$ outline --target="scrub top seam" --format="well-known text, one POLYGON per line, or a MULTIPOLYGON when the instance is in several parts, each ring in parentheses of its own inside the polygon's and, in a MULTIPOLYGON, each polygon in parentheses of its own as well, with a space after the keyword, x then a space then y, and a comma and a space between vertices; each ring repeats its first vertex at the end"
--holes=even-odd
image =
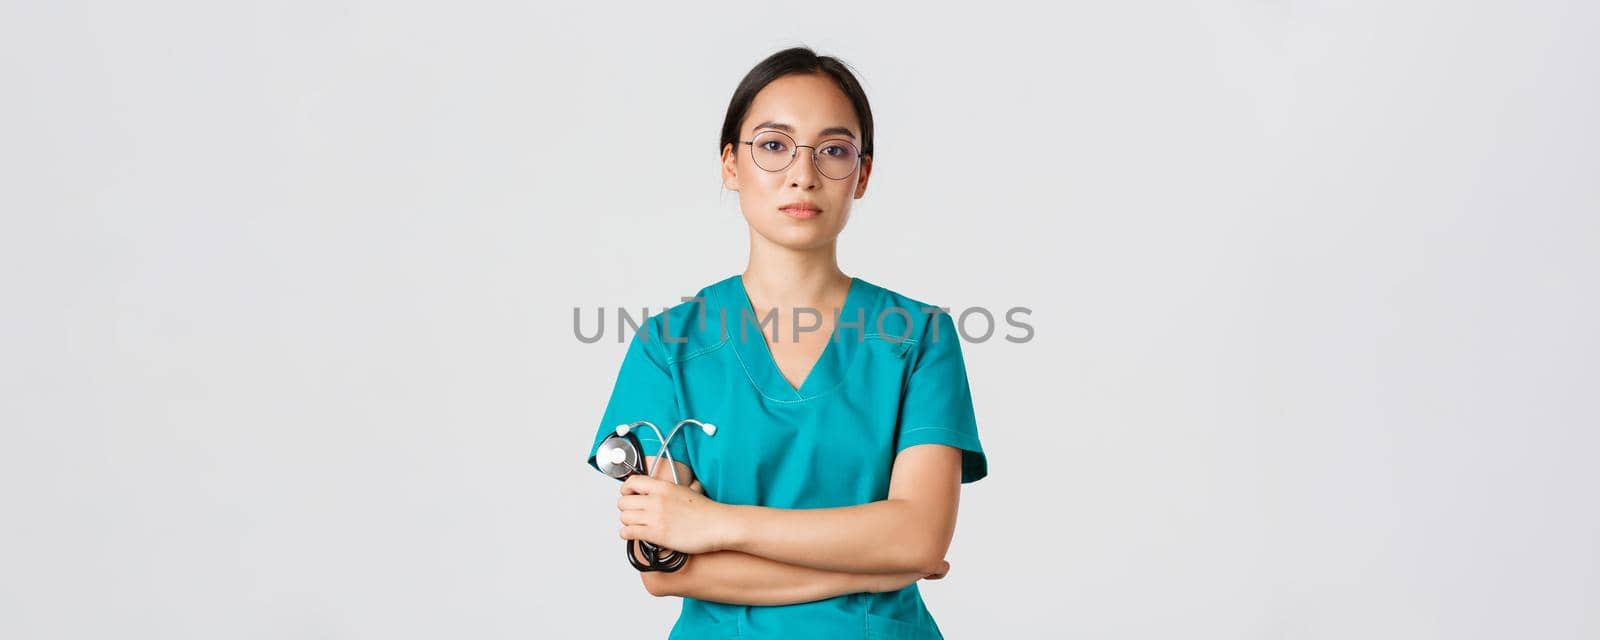
POLYGON ((729 342, 725 340, 714 345, 697 350, 686 355, 681 358, 675 358, 671 356, 667 356, 667 364, 669 365, 684 363, 706 354, 716 351, 724 347, 729 342))
POLYGON ((950 429, 950 427, 912 427, 912 429, 901 429, 901 435, 913 434, 919 430, 941 430, 948 433, 957 435, 957 440, 964 442, 971 439, 964 434, 960 430, 950 429))
POLYGON ((918 427, 901 429, 901 434, 911 432, 927 430, 937 430, 946 431, 959 434, 963 433, 955 429, 944 427, 925 426, 923 427, 918 427))
MULTIPOLYGON (((905 337, 898 340, 890 340, 885 334, 877 333, 863 334, 863 338, 876 338, 886 343, 896 345, 904 343, 914 346, 920 342, 918 338, 905 337)), ((898 338, 899 336, 894 336, 898 338)))

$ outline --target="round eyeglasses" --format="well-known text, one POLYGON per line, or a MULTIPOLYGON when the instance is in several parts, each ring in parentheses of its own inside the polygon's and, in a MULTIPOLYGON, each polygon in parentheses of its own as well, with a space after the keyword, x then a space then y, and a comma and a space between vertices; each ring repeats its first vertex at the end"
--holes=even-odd
POLYGON ((781 132, 766 130, 756 135, 753 140, 740 142, 750 146, 752 159, 759 168, 771 172, 778 172, 787 169, 798 155, 798 149, 803 147, 811 150, 813 164, 823 176, 836 180, 848 178, 856 169, 863 154, 849 140, 837 139, 826 140, 814 145, 797 145, 793 138, 781 132))

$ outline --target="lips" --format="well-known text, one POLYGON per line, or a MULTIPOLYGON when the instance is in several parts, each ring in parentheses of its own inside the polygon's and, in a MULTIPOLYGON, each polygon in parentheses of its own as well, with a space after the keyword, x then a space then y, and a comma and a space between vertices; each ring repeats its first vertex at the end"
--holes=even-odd
POLYGON ((792 202, 779 206, 780 211, 791 217, 802 219, 807 219, 816 217, 821 214, 821 209, 815 205, 808 202, 792 202))

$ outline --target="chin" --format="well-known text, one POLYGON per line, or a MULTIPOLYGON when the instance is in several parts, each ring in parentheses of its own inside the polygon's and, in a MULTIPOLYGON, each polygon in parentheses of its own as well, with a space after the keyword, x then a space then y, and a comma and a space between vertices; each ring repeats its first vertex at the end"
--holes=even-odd
POLYGON ((835 241, 838 235, 838 230, 830 228, 795 226, 777 225, 765 225, 756 227, 757 232, 770 242, 791 250, 801 251, 810 250, 825 246, 835 241))

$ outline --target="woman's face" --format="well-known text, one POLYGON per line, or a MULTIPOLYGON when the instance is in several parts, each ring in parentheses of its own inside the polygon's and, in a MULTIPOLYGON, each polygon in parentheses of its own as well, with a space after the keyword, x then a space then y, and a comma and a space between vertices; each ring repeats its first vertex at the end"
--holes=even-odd
POLYGON ((864 196, 871 168, 871 157, 862 157, 859 166, 838 180, 823 174, 814 161, 812 146, 824 146, 820 154, 838 154, 840 147, 820 145, 825 140, 846 140, 858 150, 862 145, 859 121, 848 98, 831 78, 822 74, 791 74, 770 82, 756 96, 741 126, 739 141, 757 140, 764 132, 779 131, 791 137, 797 154, 787 168, 774 172, 758 167, 752 156, 756 146, 739 143, 725 146, 722 155, 722 176, 725 187, 739 193, 741 211, 753 231, 772 243, 796 250, 808 250, 832 244, 846 224, 853 200, 864 196), (786 208, 796 202, 811 206, 815 212, 786 208))

